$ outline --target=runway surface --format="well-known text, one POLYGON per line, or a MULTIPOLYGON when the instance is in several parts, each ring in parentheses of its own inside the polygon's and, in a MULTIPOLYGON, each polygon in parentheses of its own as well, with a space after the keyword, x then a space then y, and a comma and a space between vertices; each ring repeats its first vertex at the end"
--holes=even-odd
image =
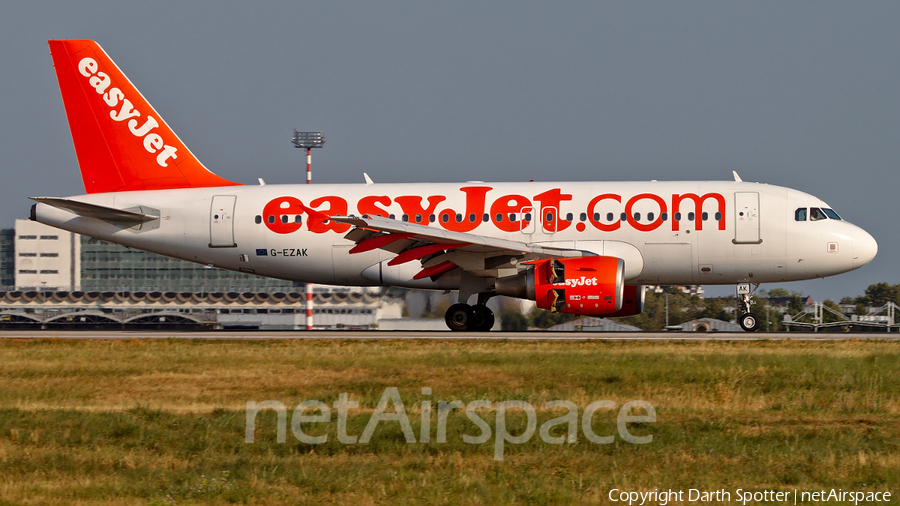
POLYGON ((747 341, 774 340, 833 341, 842 340, 900 340, 900 333, 873 332, 861 333, 756 333, 722 332, 695 333, 691 332, 498 332, 480 333, 420 331, 198 331, 125 331, 119 330, 99 331, 23 330, 0 330, 0 339, 86 339, 109 340, 138 339, 197 339, 254 340, 277 339, 333 339, 367 340, 404 339, 439 340, 500 340, 533 341, 747 341))

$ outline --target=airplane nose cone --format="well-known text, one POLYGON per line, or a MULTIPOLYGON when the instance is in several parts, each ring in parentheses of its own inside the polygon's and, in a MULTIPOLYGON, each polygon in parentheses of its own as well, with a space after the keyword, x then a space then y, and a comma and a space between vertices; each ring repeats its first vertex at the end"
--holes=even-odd
POLYGON ((854 249, 853 268, 855 269, 864 266, 873 260, 877 253, 878 249, 877 243, 873 237, 861 228, 854 238, 854 249))

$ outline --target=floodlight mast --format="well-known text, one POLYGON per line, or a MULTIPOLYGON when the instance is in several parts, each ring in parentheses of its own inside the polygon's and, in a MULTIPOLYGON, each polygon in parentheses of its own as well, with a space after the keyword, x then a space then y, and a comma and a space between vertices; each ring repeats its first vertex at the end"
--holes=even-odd
MULTIPOLYGON (((296 148, 305 148, 307 152, 307 184, 311 184, 311 148, 322 148, 325 142, 323 132, 299 132, 294 130, 292 141, 296 148)), ((313 283, 306 283, 306 330, 313 330, 313 283)))
POLYGON ((305 148, 307 151, 307 183, 311 184, 311 148, 322 148, 325 142, 323 132, 299 132, 295 130, 292 141, 296 148, 305 148))

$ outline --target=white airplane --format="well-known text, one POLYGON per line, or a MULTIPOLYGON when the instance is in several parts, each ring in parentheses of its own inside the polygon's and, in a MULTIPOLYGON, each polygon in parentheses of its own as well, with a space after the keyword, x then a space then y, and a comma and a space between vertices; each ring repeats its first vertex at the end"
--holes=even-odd
POLYGON ((788 188, 742 181, 735 172, 734 181, 666 182, 553 182, 434 184, 370 184, 312 185, 240 185, 207 171, 95 41, 69 40, 49 42, 86 192, 74 197, 34 197, 31 219, 55 227, 126 246, 225 269, 290 280, 337 285, 386 286, 458 291, 458 302, 448 309, 445 321, 453 331, 487 331, 495 319, 485 304, 491 296, 502 295, 533 300, 542 309, 585 315, 624 316, 642 312, 645 285, 737 284, 742 313, 738 323, 747 331, 757 330, 759 319, 751 311, 750 285, 825 277, 857 269, 873 260, 878 244, 866 231, 843 220, 830 206, 814 196, 788 188))

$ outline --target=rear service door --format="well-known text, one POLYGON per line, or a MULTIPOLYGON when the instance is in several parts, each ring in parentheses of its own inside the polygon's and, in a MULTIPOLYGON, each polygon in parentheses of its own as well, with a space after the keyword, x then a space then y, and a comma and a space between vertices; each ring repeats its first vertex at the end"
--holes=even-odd
POLYGON ((237 246, 234 240, 234 221, 233 217, 236 200, 236 195, 219 195, 213 197, 210 212, 210 242, 209 247, 216 248, 225 248, 237 246))

